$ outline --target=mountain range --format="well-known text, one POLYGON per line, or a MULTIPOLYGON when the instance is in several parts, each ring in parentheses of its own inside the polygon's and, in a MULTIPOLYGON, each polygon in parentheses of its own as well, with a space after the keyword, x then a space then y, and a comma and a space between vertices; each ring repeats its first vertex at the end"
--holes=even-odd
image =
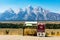
POLYGON ((56 21, 60 20, 60 14, 59 13, 51 12, 40 7, 40 6, 34 8, 31 6, 27 6, 29 7, 25 8, 25 10, 21 9, 20 8, 17 14, 16 14, 12 8, 11 10, 11 8, 0 14, 0 21, 39 21, 46 20, 49 21, 47 20, 52 21, 58 20, 56 21))

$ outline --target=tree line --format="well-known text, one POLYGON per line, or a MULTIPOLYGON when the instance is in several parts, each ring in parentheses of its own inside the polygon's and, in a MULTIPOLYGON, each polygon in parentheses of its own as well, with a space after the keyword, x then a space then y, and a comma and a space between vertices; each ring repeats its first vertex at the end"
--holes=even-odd
POLYGON ((26 25, 19 23, 21 24, 17 24, 9 23, 0 23, 0 28, 37 28, 37 26, 24 26, 26 25))
POLYGON ((23 28, 23 24, 18 24, 6 23, 0 23, 0 28, 23 28))
POLYGON ((60 24, 46 24, 46 29, 60 29, 60 24))

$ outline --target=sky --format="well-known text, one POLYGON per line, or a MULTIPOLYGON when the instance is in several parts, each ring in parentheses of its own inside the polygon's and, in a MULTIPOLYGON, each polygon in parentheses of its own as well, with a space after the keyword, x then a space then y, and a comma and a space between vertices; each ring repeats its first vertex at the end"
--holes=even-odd
POLYGON ((11 8, 14 10, 17 10, 19 8, 24 8, 28 6, 29 5, 33 6, 34 7, 41 6, 43 8, 53 12, 60 13, 60 0, 0 0, 0 12, 3 12, 8 9, 11 8))

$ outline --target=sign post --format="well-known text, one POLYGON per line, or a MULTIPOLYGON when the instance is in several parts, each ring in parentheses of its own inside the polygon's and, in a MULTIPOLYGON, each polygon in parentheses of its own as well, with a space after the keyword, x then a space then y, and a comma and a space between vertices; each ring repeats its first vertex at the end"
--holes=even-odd
POLYGON ((41 37, 45 36, 45 24, 41 23, 42 24, 38 24, 37 31, 37 36, 41 36, 41 37))

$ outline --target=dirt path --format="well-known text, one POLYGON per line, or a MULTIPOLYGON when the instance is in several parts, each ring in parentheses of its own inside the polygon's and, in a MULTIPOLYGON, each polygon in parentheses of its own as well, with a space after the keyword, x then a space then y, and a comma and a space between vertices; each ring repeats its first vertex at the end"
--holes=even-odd
POLYGON ((60 38, 60 37, 39 37, 27 36, 21 36, 15 35, 16 36, 6 35, 2 36, 4 35, 1 36, 0 34, 0 40, 59 40, 60 38))

